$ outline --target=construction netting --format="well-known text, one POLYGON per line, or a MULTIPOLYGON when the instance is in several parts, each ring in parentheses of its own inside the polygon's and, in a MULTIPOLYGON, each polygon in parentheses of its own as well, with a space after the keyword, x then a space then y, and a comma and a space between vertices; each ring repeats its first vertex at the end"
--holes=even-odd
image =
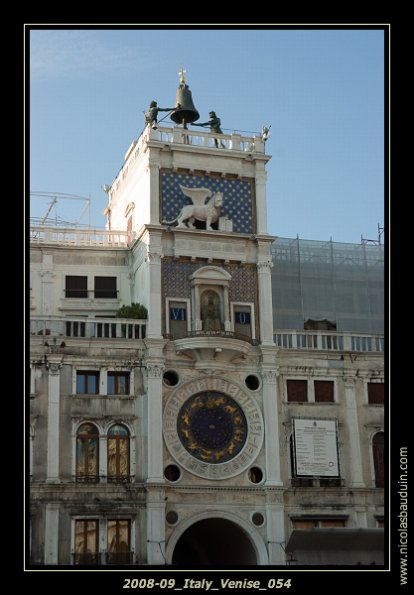
POLYGON ((325 322, 327 329, 350 332, 373 333, 384 333, 384 246, 375 244, 354 244, 283 238, 278 238, 272 245, 273 261, 272 280, 273 316, 275 329, 304 329, 309 325, 325 322))

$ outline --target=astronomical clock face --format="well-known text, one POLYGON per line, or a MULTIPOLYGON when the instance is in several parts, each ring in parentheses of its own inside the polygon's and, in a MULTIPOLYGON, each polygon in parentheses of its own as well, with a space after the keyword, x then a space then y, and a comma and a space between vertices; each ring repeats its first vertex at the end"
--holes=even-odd
POLYGON ((179 412, 177 422, 177 429, 180 440, 186 450, 194 457, 200 460, 215 464, 231 460, 242 450, 247 438, 247 424, 245 416, 241 408, 234 399, 222 393, 211 391, 206 391, 190 397, 183 405, 179 412))
POLYGON ((241 473, 253 463, 261 448, 263 437, 263 423, 260 410, 254 398, 234 383, 218 378, 211 377, 201 380, 191 381, 173 391, 165 406, 163 422, 164 438, 169 452, 180 465, 195 475, 211 479, 225 479, 241 473))

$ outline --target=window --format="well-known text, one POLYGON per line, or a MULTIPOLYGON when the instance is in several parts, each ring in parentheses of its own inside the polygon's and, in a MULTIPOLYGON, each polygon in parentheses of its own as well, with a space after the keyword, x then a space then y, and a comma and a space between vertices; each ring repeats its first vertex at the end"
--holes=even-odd
POLYGON ((374 383, 368 382, 368 404, 384 404, 384 383, 374 383))
POLYGON ((88 298, 87 285, 87 276, 65 276, 65 294, 66 298, 88 298))
POLYGON ((314 381, 315 402, 334 402, 334 381, 314 381))
POLYGON ((175 339, 182 338, 187 336, 188 325, 187 318, 187 302, 184 302, 169 300, 168 304, 169 312, 169 333, 171 337, 175 339))
POLYGON ((108 372, 107 381, 107 393, 110 395, 125 395, 129 394, 130 389, 129 382, 130 376, 129 372, 108 372))
POLYGON ((97 482, 99 478, 99 468, 98 464, 99 458, 99 433, 97 428, 91 423, 84 423, 78 428, 76 439, 76 481, 83 482, 97 482))
POLYGON ((317 521, 315 520, 292 520, 292 524, 294 529, 311 529, 317 527, 317 521))
POLYGON ((118 424, 111 427, 108 433, 107 444, 108 478, 108 482, 128 482, 130 479, 130 456, 129 452, 130 440, 128 428, 120 424, 118 424))
POLYGON ((132 564, 132 554, 130 546, 130 520, 126 519, 118 519, 114 520, 108 520, 107 525, 107 564, 132 564))
POLYGON ((335 331, 337 330, 337 326, 335 321, 331 321, 327 319, 312 319, 310 318, 304 321, 304 330, 320 330, 335 331))
POLYGON ((94 294, 95 298, 117 298, 117 277, 101 277, 99 276, 94 278, 94 294))
POLYGON ((94 519, 86 519, 84 520, 75 520, 75 530, 74 565, 99 565, 98 540, 98 520, 94 519))
POLYGON ((77 394, 98 394, 99 382, 99 371, 77 371, 76 384, 76 390, 77 394))
POLYGON ((375 482, 375 487, 380 488, 384 487, 384 432, 380 432, 375 434, 373 438, 373 458, 374 462, 375 482))
POLYGON ((341 528, 345 527, 346 523, 346 519, 342 518, 314 518, 310 519, 302 518, 298 518, 296 519, 292 519, 292 524, 294 529, 303 529, 326 528, 341 528))
POLYGON ((287 398, 288 402, 307 402, 307 380, 287 380, 287 398))
POLYGON ((252 337, 252 322, 251 307, 248 305, 238 305, 234 307, 234 329, 235 333, 245 335, 252 337))

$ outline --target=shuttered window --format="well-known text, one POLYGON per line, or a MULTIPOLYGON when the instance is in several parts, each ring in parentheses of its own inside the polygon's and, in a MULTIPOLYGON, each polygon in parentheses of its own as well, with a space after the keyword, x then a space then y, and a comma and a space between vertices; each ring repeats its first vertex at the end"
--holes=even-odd
POLYGON ((315 402, 334 402, 334 381, 315 381, 314 384, 315 398, 315 402))
POLYGON ((368 383, 368 404, 384 404, 384 383, 368 383))
POLYGON ((65 276, 65 294, 66 298, 84 298, 88 297, 87 288, 87 276, 65 276))
POLYGON ((288 402, 307 402, 307 380, 287 380, 287 398, 288 402))
POLYGON ((116 277, 100 277, 94 277, 94 292, 95 298, 117 298, 117 289, 116 285, 117 280, 116 277))

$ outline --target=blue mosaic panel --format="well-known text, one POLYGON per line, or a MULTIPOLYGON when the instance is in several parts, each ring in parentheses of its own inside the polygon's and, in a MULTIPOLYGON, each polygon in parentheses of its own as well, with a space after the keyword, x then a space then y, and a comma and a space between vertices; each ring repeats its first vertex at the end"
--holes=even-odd
POLYGON ((213 192, 223 192, 223 205, 219 216, 227 216, 233 223, 233 231, 237 233, 255 233, 254 201, 253 196, 253 185, 251 181, 236 179, 216 178, 205 175, 196 176, 188 174, 171 172, 161 172, 160 177, 161 205, 161 222, 174 220, 179 214, 183 206, 191 204, 191 199, 185 196, 178 185, 193 188, 208 188, 213 192))
MULTIPOLYGON (((175 259, 171 257, 164 257, 162 261, 162 292, 163 298, 162 303, 165 304, 165 298, 184 298, 191 299, 191 283, 189 278, 196 270, 207 265, 207 262, 191 262, 187 260, 175 259)), ((255 304, 256 313, 256 337, 259 337, 258 320, 259 311, 257 301, 257 278, 256 265, 252 264, 227 264, 220 267, 231 275, 231 279, 229 285, 229 301, 250 302, 255 304)), ((165 332, 165 314, 163 309, 162 317, 163 323, 163 332, 165 332)), ((245 316, 251 316, 247 313, 244 313, 245 316)), ((171 318, 171 311, 170 314, 170 320, 175 318, 171 318)))

